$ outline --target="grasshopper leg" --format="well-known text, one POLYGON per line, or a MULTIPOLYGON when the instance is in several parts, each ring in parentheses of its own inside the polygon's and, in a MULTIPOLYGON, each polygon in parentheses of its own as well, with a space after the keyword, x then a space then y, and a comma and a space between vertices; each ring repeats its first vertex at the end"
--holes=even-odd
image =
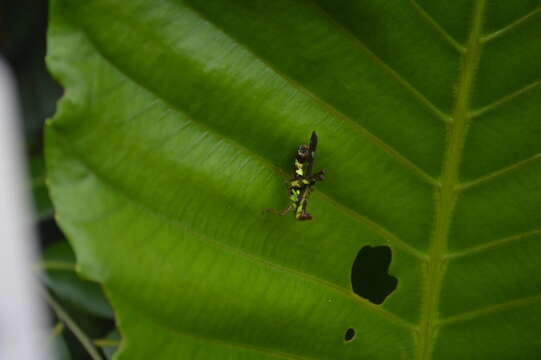
POLYGON ((266 212, 270 212, 275 214, 277 215, 284 216, 290 212, 293 208, 293 205, 289 205, 287 208, 281 211, 271 208, 265 209, 266 212))

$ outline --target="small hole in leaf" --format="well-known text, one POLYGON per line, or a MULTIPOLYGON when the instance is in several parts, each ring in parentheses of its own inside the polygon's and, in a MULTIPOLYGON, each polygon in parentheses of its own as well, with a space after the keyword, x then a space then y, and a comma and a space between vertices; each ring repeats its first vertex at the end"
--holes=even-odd
POLYGON ((352 288, 355 293, 375 304, 382 304, 386 297, 396 289, 398 281, 395 277, 388 275, 388 269, 392 259, 391 249, 387 246, 376 246, 378 247, 365 246, 358 253, 353 265, 351 276, 352 288))
POLYGON ((344 339, 346 342, 350 342, 353 341, 356 335, 356 333, 355 329, 351 328, 348 328, 345 333, 344 338, 344 339))

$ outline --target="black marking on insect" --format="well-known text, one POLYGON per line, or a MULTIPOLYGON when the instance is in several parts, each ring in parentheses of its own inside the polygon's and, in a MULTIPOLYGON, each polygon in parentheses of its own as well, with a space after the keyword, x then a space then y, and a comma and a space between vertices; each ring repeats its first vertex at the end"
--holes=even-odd
POLYGON ((324 171, 322 170, 312 176, 312 169, 318 140, 316 132, 313 130, 311 137, 309 146, 301 145, 298 148, 293 168, 293 178, 288 183, 288 187, 289 197, 291 202, 289 206, 281 212, 274 209, 266 209, 282 216, 294 210, 296 219, 301 220, 311 220, 312 216, 306 212, 307 203, 310 195, 316 182, 324 179, 324 171))

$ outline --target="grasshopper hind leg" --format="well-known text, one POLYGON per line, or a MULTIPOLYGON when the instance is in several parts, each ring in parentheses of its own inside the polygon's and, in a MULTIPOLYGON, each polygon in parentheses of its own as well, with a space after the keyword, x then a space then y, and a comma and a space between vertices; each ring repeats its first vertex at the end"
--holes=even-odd
POLYGON ((302 221, 308 220, 312 220, 312 216, 308 213, 306 212, 306 208, 307 204, 306 200, 305 200, 302 205, 300 211, 298 211, 296 215, 296 219, 302 221))
POLYGON ((287 208, 281 211, 272 208, 268 208, 264 210, 267 212, 270 212, 277 215, 284 216, 288 214, 292 209, 293 211, 294 206, 293 205, 289 205, 287 208))
POLYGON ((300 213, 302 214, 297 215, 297 217, 296 218, 301 221, 310 220, 312 220, 312 216, 309 214, 305 212, 300 213))

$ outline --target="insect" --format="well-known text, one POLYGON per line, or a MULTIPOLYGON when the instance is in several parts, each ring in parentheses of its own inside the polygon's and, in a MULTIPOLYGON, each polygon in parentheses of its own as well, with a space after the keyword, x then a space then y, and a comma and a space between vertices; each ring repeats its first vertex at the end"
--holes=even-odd
POLYGON ((288 183, 289 198, 291 202, 289 206, 284 210, 280 212, 274 209, 267 209, 270 211, 278 214, 282 216, 294 210, 296 219, 301 220, 311 220, 312 216, 306 212, 307 205, 309 196, 316 182, 324 179, 324 171, 322 170, 312 176, 312 168, 318 141, 317 134, 313 130, 311 137, 309 146, 301 145, 298 147, 293 168, 294 173, 293 178, 288 183))

